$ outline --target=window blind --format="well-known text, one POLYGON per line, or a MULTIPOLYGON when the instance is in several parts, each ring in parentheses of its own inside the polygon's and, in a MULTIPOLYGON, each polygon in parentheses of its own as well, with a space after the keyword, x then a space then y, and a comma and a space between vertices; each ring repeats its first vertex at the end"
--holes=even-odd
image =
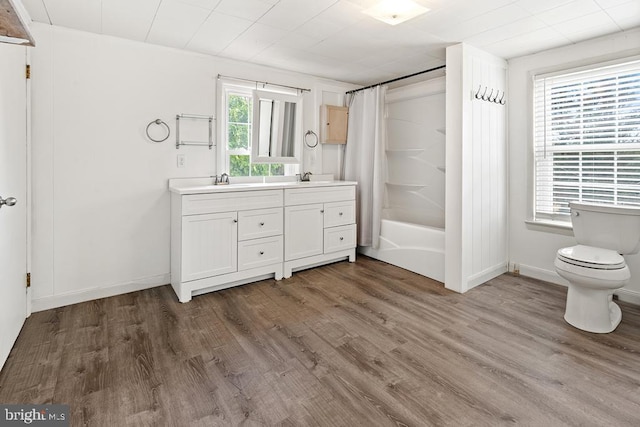
POLYGON ((536 219, 569 220, 569 201, 581 201, 598 203, 640 206, 640 59, 617 64, 596 66, 590 69, 570 70, 560 73, 534 76, 535 208, 536 219))

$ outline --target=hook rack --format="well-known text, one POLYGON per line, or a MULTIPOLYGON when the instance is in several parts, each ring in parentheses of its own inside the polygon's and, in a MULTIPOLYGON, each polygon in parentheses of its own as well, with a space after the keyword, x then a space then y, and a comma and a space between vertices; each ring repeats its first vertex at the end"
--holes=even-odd
POLYGON ((479 84, 478 90, 473 93, 473 98, 501 105, 506 105, 506 98, 505 100, 506 93, 504 90, 496 89, 492 88, 488 95, 486 94, 489 90, 489 86, 484 86, 484 91, 482 90, 483 86, 479 84), (502 95, 499 94, 502 92, 502 95))

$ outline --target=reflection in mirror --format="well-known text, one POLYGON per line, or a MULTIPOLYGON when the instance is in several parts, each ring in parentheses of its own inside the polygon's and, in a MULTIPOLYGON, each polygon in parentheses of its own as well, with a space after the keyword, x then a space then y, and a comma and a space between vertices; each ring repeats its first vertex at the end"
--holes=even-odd
POLYGON ((262 91, 254 91, 254 126, 252 142, 252 163, 299 163, 298 155, 300 151, 302 119, 301 108, 302 104, 300 97, 262 91))

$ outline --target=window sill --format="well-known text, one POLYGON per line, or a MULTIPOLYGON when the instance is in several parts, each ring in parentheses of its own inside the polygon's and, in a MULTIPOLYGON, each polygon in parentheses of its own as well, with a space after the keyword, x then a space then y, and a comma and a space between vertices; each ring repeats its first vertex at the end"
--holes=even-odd
POLYGON ((572 224, 570 222, 547 220, 526 220, 525 223, 529 227, 533 229, 540 231, 553 232, 558 232, 562 234, 571 235, 573 234, 572 224))

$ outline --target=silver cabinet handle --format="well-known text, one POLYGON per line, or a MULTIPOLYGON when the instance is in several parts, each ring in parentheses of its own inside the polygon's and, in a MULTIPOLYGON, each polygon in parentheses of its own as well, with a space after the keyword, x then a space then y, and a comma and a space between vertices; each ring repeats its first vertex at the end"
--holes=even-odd
POLYGON ((17 199, 13 197, 9 197, 5 199, 3 199, 0 195, 0 208, 4 205, 9 206, 9 207, 13 206, 17 203, 17 199))

